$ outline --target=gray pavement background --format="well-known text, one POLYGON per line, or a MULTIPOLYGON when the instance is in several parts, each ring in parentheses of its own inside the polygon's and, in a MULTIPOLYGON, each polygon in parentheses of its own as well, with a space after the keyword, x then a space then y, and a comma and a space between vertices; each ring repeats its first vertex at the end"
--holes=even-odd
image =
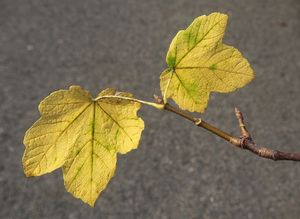
POLYGON ((295 219, 300 218, 300 163, 267 161, 232 147, 227 143, 186 121, 173 115, 145 107, 140 111, 146 125, 139 148, 124 156, 119 156, 115 175, 93 209, 74 198, 65 191, 60 170, 41 177, 26 179, 22 170, 21 159, 24 148, 22 140, 25 131, 39 116, 37 109, 38 103, 51 92, 77 83, 95 94, 100 90, 109 87, 132 92, 139 98, 150 99, 154 93, 159 94, 159 75, 165 67, 165 55, 170 42, 178 30, 186 27, 195 17, 215 11, 228 13, 230 17, 225 42, 239 48, 249 60, 256 72, 256 80, 243 89, 231 94, 213 94, 207 110, 203 118, 232 133, 238 134, 237 124, 233 112, 234 106, 238 106, 243 110, 250 129, 257 142, 287 151, 300 151, 299 135, 300 107, 300 0, 234 0, 230 1, 190 0, 133 1, 117 0, 90 0, 84 1, 52 0, 0 0, 0 218, 112 218, 170 218, 174 219, 207 218, 280 218, 295 219))

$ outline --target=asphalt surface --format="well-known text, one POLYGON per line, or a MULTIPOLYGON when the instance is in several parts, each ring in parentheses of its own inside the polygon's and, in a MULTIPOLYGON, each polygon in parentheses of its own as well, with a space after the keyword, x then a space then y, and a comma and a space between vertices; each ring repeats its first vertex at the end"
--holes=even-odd
POLYGON ((75 1, 59 0, 0 0, 0 218, 8 219, 37 218, 106 218, 110 219, 153 218, 189 219, 210 218, 300 219, 300 163, 290 162, 275 162, 259 158, 247 152, 232 147, 226 142, 174 115, 147 107, 140 111, 146 125, 139 148, 124 156, 118 156, 118 166, 114 177, 93 208, 72 197, 64 188, 61 171, 30 179, 25 177, 22 169, 21 160, 24 149, 22 142, 24 133, 39 116, 36 105, 51 92, 75 84, 80 85, 96 94, 100 90, 110 87, 134 93, 136 97, 151 100, 154 93, 159 94, 159 75, 166 66, 165 56, 170 42, 178 30, 186 27, 195 17, 215 11, 226 12, 230 17, 224 42, 240 49, 249 60, 256 72, 256 79, 246 87, 230 94, 213 94, 207 110, 202 118, 231 133, 238 134, 238 127, 233 112, 234 106, 239 106, 245 114, 249 129, 258 143, 286 151, 300 151, 299 135, 300 107, 300 0, 237 0, 231 1, 191 0, 187 1, 177 0, 146 1, 102 0, 75 1))

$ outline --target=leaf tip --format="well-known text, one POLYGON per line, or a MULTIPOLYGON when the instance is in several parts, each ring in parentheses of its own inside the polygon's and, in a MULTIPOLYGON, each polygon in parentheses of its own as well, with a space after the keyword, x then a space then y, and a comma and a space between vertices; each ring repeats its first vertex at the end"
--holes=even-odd
POLYGON ((88 207, 94 208, 96 200, 87 200, 89 201, 81 200, 88 205, 90 206, 88 207))

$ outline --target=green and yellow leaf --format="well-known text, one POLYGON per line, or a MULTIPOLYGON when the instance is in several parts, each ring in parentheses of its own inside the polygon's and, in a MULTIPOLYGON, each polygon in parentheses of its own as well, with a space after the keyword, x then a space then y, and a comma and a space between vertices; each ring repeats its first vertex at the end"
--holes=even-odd
POLYGON ((89 93, 78 86, 73 86, 68 90, 60 90, 53 93, 42 101, 39 107, 41 117, 26 133, 24 139, 24 143, 26 147, 23 157, 23 161, 24 171, 27 176, 38 176, 52 171, 62 166, 66 189, 76 197, 93 206, 100 192, 104 190, 115 171, 118 152, 124 154, 137 147, 140 139, 141 133, 144 128, 144 122, 137 116, 137 112, 140 108, 140 103, 131 100, 132 96, 130 93, 118 92, 112 89, 107 89, 101 92, 96 99, 93 99, 89 93))
POLYGON ((160 84, 165 103, 168 98, 172 98, 179 106, 182 109, 191 111, 204 112, 208 102, 210 92, 218 92, 225 93, 233 91, 244 86, 254 78, 254 73, 246 59, 241 54, 238 50, 233 47, 228 46, 222 43, 223 38, 227 22, 227 15, 217 13, 213 13, 207 16, 200 16, 185 30, 179 31, 171 43, 166 60, 169 68, 164 71, 160 77, 160 84))

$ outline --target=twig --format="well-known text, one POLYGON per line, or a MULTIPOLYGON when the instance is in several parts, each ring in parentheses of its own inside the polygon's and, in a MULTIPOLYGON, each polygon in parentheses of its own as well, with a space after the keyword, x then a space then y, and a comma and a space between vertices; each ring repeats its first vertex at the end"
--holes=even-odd
POLYGON ((235 113, 239 123, 240 130, 241 136, 239 137, 235 137, 221 130, 206 122, 199 118, 196 118, 187 113, 186 112, 174 107, 167 103, 163 103, 162 98, 155 95, 154 97, 157 103, 160 104, 165 104, 164 105, 164 110, 169 111, 188 120, 193 122, 196 125, 203 128, 220 137, 229 142, 236 147, 243 149, 248 150, 260 157, 268 159, 277 160, 281 160, 300 161, 300 153, 291 153, 283 152, 256 145, 246 127, 244 123, 244 119, 241 111, 237 108, 235 108, 235 113))

